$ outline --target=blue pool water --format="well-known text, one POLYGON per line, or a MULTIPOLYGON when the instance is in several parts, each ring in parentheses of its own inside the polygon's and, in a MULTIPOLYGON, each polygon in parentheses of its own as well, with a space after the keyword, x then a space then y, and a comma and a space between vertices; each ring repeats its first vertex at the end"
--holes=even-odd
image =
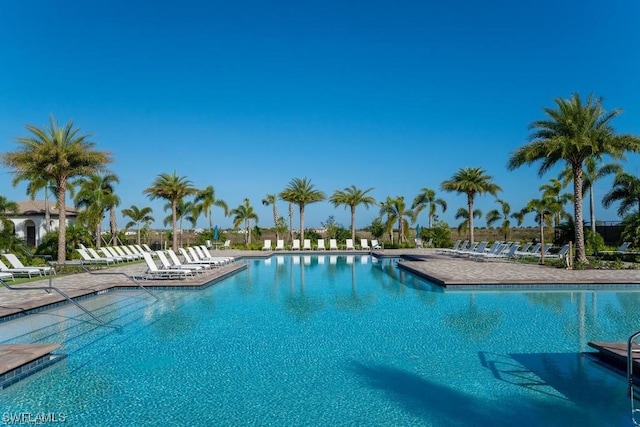
POLYGON ((202 291, 155 291, 161 302, 135 291, 112 292, 82 302, 101 316, 122 327, 120 331, 96 326, 74 307, 65 307, 0 325, 0 342, 62 342, 66 359, 0 392, 0 411, 4 417, 17 413, 63 414, 67 425, 395 425, 460 426, 619 426, 632 425, 624 377, 611 372, 583 354, 590 340, 624 340, 639 327, 640 293, 630 290, 623 292, 562 291, 542 292, 448 292, 399 270, 391 260, 376 261, 366 257, 285 257, 249 261, 245 271, 202 291))

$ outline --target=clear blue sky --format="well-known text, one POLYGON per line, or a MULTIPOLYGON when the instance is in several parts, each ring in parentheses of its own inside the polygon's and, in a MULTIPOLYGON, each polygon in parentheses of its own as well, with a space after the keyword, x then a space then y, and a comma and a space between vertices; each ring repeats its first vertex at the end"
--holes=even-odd
MULTIPOLYGON (((542 118, 542 107, 552 107, 554 98, 574 93, 603 95, 606 109, 623 108, 624 114, 613 122, 618 132, 640 134, 640 3, 635 0, 603 1, 417 1, 227 2, 184 0, 179 2, 125 1, 94 2, 27 0, 0 3, 0 145, 2 152, 18 148, 14 138, 26 135, 25 123, 46 126, 51 113, 63 124, 70 119, 84 132, 92 134, 98 149, 112 151, 115 161, 109 168, 120 177, 121 207, 152 206, 158 226, 166 215, 160 201, 150 201, 142 193, 160 172, 175 172, 190 179, 196 187, 215 186, 217 196, 236 208, 247 196, 259 215, 259 226, 272 226, 271 209, 260 204, 265 194, 281 192, 293 177, 307 177, 327 195, 351 185, 369 189, 376 200, 403 195, 409 204, 422 187, 434 188, 450 207, 442 217, 454 226, 453 213, 466 203, 464 196, 440 191, 440 184, 462 167, 483 167, 504 190, 499 196, 518 211, 555 173, 539 178, 535 166, 511 172, 505 167, 510 153, 527 142, 529 122, 542 118)), ((307 207, 304 225, 316 228, 332 214, 347 228, 350 214, 323 201, 307 207)), ((26 184, 11 188, 9 170, 3 169, 0 194, 14 201, 24 200, 26 184)), ((610 179, 597 184, 598 220, 616 220, 615 211, 605 212, 598 201, 610 186, 610 179)), ((378 208, 358 208, 358 227, 365 227, 378 213, 378 208)), ((492 196, 481 196, 476 203, 483 212, 498 207, 492 196)), ((633 155, 624 166, 629 172, 638 173, 640 157, 633 155)), ((214 209, 217 224, 229 227, 233 221, 214 209)), ((280 213, 286 215, 287 203, 279 202, 280 213)))

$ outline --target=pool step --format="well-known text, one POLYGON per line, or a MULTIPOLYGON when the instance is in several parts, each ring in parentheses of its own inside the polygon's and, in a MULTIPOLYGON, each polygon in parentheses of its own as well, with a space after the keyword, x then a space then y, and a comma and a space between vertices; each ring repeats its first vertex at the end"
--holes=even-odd
POLYGON ((6 344, 0 346, 0 389, 3 389, 63 359, 66 355, 54 354, 50 353, 59 348, 60 344, 6 344))

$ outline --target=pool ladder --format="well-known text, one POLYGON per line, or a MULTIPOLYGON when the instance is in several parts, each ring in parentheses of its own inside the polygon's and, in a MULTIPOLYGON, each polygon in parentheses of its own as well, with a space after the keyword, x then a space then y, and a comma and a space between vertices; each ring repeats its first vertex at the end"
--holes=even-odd
POLYGON ((627 368, 628 392, 631 404, 631 413, 633 425, 640 426, 640 421, 636 420, 636 416, 640 416, 640 408, 635 408, 635 400, 640 398, 636 393, 636 385, 634 385, 633 366, 633 353, 640 353, 640 348, 633 348, 634 341, 640 337, 640 330, 629 337, 627 344, 627 368))

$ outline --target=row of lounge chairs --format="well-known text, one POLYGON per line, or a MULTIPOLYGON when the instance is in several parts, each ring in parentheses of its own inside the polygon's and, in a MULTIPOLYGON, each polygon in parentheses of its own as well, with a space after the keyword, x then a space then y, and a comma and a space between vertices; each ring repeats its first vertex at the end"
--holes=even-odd
POLYGON ((147 269, 142 278, 147 280, 162 279, 185 279, 205 272, 213 268, 218 268, 224 265, 235 261, 235 257, 212 256, 209 252, 205 245, 178 249, 183 258, 182 262, 173 250, 161 251, 156 251, 152 253, 143 253, 144 259, 147 265, 147 269), (158 266, 152 255, 156 255, 162 265, 158 266))
POLYGON ((16 276, 33 278, 35 276, 41 276, 49 274, 56 274, 55 269, 50 266, 25 266, 15 254, 7 253, 3 255, 11 267, 8 266, 0 259, 0 279, 10 279, 15 280, 16 276))
MULTIPOLYGON (((316 245, 312 246, 310 239, 304 239, 302 248, 300 245, 300 239, 294 239, 290 250, 326 250, 325 239, 317 239, 316 245)), ((341 248, 338 246, 337 239, 329 239, 329 250, 338 250, 342 249, 347 250, 355 250, 357 249, 352 239, 346 239, 345 244, 341 248)), ((274 248, 270 239, 266 239, 262 248, 262 250, 269 250, 267 251, 276 250, 286 250, 283 239, 278 239, 274 248)), ((378 241, 379 240, 372 240, 370 246, 368 239, 360 239, 360 250, 382 249, 382 247, 378 241)))
POLYGON ((569 249, 569 244, 563 246, 558 253, 551 253, 552 244, 546 244, 544 247, 539 243, 534 244, 530 243, 525 244, 521 250, 519 242, 502 242, 498 241, 494 242, 492 246, 488 248, 488 241, 470 243, 467 241, 462 242, 459 240, 455 243, 453 248, 437 249, 435 253, 457 256, 463 256, 478 260, 507 259, 513 259, 526 257, 543 258, 562 258, 566 256, 569 249))
POLYGON ((80 245, 76 250, 80 255, 84 263, 95 264, 105 264, 107 265, 122 262, 128 262, 142 259, 144 253, 151 253, 152 251, 148 245, 127 245, 102 247, 97 250, 80 245))

